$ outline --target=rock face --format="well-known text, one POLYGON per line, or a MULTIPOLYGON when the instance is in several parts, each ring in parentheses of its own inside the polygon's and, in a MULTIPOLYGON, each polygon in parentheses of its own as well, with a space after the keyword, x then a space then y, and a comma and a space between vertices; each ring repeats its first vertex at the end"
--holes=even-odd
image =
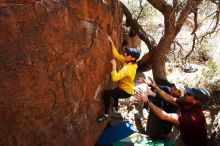
POLYGON ((219 111, 215 118, 214 123, 213 121, 213 125, 212 132, 210 138, 210 145, 213 146, 219 146, 220 144, 220 111, 219 111))
POLYGON ((118 1, 112 0, 10 0, 0 0, 0 104, 0 146, 13 146, 17 145, 22 146, 93 146, 104 128, 105 124, 100 124, 96 122, 96 118, 102 111, 101 96, 102 90, 111 87, 110 74, 111 67, 110 60, 112 57, 110 45, 106 38, 110 33, 117 47, 121 42, 115 38, 121 38, 121 14, 118 1))

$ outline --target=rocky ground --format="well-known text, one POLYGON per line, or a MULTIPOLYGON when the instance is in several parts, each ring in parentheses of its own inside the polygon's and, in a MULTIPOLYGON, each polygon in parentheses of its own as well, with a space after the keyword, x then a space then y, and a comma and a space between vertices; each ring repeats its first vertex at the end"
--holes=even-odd
POLYGON ((143 103, 132 96, 128 99, 124 99, 120 100, 120 106, 118 111, 114 111, 110 120, 110 122, 114 124, 116 122, 123 120, 127 120, 138 132, 143 133, 145 132, 145 128, 147 123, 148 112, 147 110, 143 108, 143 103))

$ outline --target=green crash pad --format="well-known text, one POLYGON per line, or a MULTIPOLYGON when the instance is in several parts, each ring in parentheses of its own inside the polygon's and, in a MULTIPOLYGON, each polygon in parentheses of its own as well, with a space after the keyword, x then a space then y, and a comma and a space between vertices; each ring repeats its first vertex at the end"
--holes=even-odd
POLYGON ((173 146, 174 142, 174 140, 153 140, 151 139, 146 135, 138 133, 135 133, 131 135, 114 143, 113 142, 113 146, 173 146))

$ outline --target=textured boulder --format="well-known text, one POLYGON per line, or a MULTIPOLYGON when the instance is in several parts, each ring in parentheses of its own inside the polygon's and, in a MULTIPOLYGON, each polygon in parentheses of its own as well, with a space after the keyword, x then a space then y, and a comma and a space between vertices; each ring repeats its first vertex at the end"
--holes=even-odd
POLYGON ((90 146, 94 145, 105 125, 96 122, 96 116, 102 112, 101 96, 102 90, 111 87, 110 75, 109 73, 111 68, 110 59, 112 58, 111 49, 106 38, 109 33, 118 47, 121 42, 115 38, 120 38, 121 34, 121 14, 118 2, 113 0, 104 1, 104 0, 49 0, 13 0, 9 1, 5 0, 0 0, 0 104, 0 146, 37 146, 41 145, 46 146, 90 146))
POLYGON ((216 114, 215 119, 213 123, 212 132, 210 138, 210 146, 219 146, 220 144, 220 110, 217 115, 216 114))

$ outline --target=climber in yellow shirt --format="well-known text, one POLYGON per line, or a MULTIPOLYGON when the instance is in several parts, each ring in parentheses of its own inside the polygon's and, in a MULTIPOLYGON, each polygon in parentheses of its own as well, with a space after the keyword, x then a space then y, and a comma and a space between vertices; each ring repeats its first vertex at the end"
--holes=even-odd
POLYGON ((116 59, 123 63, 123 67, 117 72, 116 67, 116 60, 114 59, 111 60, 112 67, 111 78, 112 76, 112 81, 118 81, 118 87, 114 89, 105 90, 103 93, 102 97, 104 100, 105 109, 105 113, 97 118, 98 123, 99 122, 102 122, 109 118, 110 107, 111 109, 113 103, 113 107, 118 108, 118 99, 127 98, 128 98, 133 94, 134 80, 136 73, 137 67, 137 60, 139 59, 140 53, 134 48, 127 48, 126 47, 124 56, 119 54, 111 38, 111 37, 108 36, 108 39, 111 45, 112 51, 113 54, 116 59))

